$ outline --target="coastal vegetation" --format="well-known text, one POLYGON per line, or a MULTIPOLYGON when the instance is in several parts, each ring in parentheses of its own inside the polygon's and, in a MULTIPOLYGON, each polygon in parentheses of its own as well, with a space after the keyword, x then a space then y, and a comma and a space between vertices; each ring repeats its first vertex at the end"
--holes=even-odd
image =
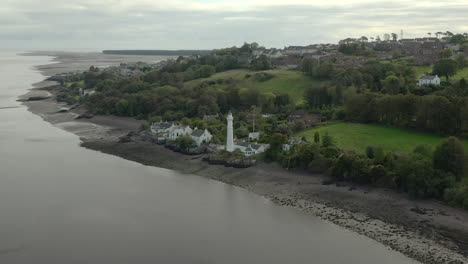
MULTIPOLYGON (((251 131, 262 131, 257 143, 268 143, 270 148, 257 158, 270 162, 277 162, 285 167, 326 174, 338 181, 348 181, 385 187, 406 192, 417 197, 442 199, 455 206, 468 208, 465 151, 466 142, 457 138, 466 138, 468 130, 468 83, 463 77, 467 64, 462 54, 455 58, 445 50, 433 67, 411 66, 412 60, 399 56, 391 60, 379 60, 379 49, 368 50, 364 39, 343 41, 335 52, 336 57, 288 56, 296 65, 286 64, 284 59, 254 54, 254 50, 265 49, 256 43, 218 50, 199 56, 180 57, 170 60, 158 69, 140 68, 138 76, 128 76, 92 67, 89 71, 71 76, 66 81, 65 90, 57 97, 71 103, 80 103, 96 114, 108 114, 133 117, 150 123, 163 120, 208 130, 213 136, 212 143, 223 144, 226 138, 225 115, 231 110, 235 116, 234 133, 236 138, 247 138, 251 131), (321 121, 335 124, 309 129, 305 120, 290 119, 290 115, 301 112, 317 115, 321 121), (446 78, 440 85, 417 85, 418 79, 424 74, 437 74, 446 78), (360 63, 345 64, 342 56, 360 63), (93 90, 94 94, 79 94, 83 90, 93 90)), ((194 145, 187 136, 174 142, 181 149, 187 149, 194 145)), ((215 163, 227 155, 211 155, 211 161, 215 163)))
MULTIPOLYGON (((336 146, 343 150, 354 151, 360 154, 365 154, 368 146, 372 146, 381 148, 385 151, 402 152, 410 152, 420 145, 426 145, 432 149, 443 140, 443 137, 432 134, 405 130, 393 127, 372 124, 350 123, 338 123, 315 128, 301 132, 294 136, 298 138, 306 137, 309 142, 314 140, 315 135, 328 133, 334 139, 336 146)), ((468 141, 463 141, 466 150, 468 150, 468 141)))

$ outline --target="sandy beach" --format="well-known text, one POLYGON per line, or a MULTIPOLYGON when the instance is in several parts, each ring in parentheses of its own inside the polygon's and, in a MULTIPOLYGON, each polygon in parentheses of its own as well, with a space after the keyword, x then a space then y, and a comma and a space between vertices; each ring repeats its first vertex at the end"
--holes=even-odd
MULTIPOLYGON (((468 263, 468 211, 449 207, 437 201, 425 200, 415 200, 404 194, 385 189, 343 183, 323 184, 328 179, 321 175, 307 173, 302 171, 288 171, 275 164, 262 163, 246 169, 239 169, 209 164, 203 161, 201 156, 189 156, 170 151, 162 146, 150 142, 138 134, 132 137, 130 142, 118 143, 120 137, 139 129, 141 122, 131 118, 108 116, 97 116, 87 119, 74 119, 79 115, 85 113, 86 109, 71 106, 56 102, 54 92, 61 87, 51 82, 42 82, 34 85, 35 88, 21 98, 30 111, 40 116, 46 121, 81 137, 83 147, 118 156, 147 165, 165 168, 209 178, 245 188, 259 195, 264 196, 281 205, 297 208, 305 213, 316 215, 323 219, 371 238, 422 263, 468 263), (34 101, 26 101, 32 97, 40 97, 45 99, 34 101)), ((85 70, 92 65, 101 66, 116 64, 125 61, 155 61, 161 58, 146 56, 128 56, 106 55, 98 53, 66 53, 42 52, 28 55, 55 56, 53 64, 36 67, 45 77, 59 73, 85 70)))

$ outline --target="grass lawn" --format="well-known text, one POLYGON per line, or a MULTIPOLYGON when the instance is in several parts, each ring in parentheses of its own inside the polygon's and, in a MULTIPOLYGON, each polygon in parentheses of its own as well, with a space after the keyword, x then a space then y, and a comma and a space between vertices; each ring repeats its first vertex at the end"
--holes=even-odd
MULTIPOLYGON (((322 136, 327 131, 333 138, 337 146, 343 149, 355 151, 359 153, 365 153, 366 146, 377 146, 381 147, 386 151, 412 151, 417 146, 422 144, 435 145, 440 142, 442 138, 434 135, 412 132, 400 129, 374 125, 350 123, 340 123, 317 128, 302 132, 294 136, 299 138, 305 135, 309 141, 313 141, 314 134, 317 130, 322 136)), ((464 140, 465 151, 468 151, 468 142, 464 140)))
MULTIPOLYGON (((204 81, 208 81, 232 78, 238 81, 238 88, 258 88, 263 92, 277 94, 288 93, 295 103, 299 103, 303 98, 305 90, 310 87, 318 87, 325 83, 322 81, 316 80, 310 77, 304 75, 298 71, 283 69, 273 70, 263 71, 274 75, 274 77, 267 81, 261 82, 254 79, 253 75, 258 72, 246 70, 234 70, 218 73, 208 78, 194 80, 192 81, 186 82, 186 85, 191 86, 197 85, 204 81), (251 78, 245 78, 246 74, 250 74, 251 78)), ((223 84, 217 86, 223 89, 223 84)))
POLYGON ((459 71, 452 77, 451 76, 451 81, 457 81, 463 78, 465 78, 465 80, 468 80, 468 67, 466 68, 465 68, 459 71))
POLYGON ((66 87, 70 87, 72 85, 76 83, 78 86, 79 87, 84 88, 85 86, 85 85, 84 81, 81 81, 77 82, 68 82, 64 85, 66 85, 66 87))
POLYGON ((431 74, 432 70, 432 68, 427 66, 413 66, 412 68, 415 70, 417 79, 419 79, 424 75, 431 74))

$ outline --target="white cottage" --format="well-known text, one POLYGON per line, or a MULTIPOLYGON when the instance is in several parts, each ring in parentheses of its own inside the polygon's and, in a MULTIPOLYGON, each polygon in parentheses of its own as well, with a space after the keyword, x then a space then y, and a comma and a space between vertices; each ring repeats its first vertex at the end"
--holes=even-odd
POLYGON ((248 136, 250 142, 251 141, 258 141, 260 138, 260 132, 250 132, 248 136))
POLYGON ((440 85, 440 77, 439 79, 438 75, 433 76, 429 75, 424 75, 419 79, 418 86, 429 85, 440 85))
POLYGON ((206 129, 204 130, 194 129, 191 134, 191 138, 194 140, 197 145, 197 146, 201 146, 202 144, 210 142, 212 139, 212 134, 206 129))
POLYGON ((176 126, 170 131, 169 136, 169 140, 175 140, 181 136, 189 135, 194 131, 188 126, 176 126))
POLYGON ((151 126, 151 132, 155 134, 164 133, 168 133, 176 126, 172 123, 166 122, 159 121, 161 122, 154 122, 151 126))
POLYGON ((265 144, 256 144, 248 142, 239 141, 235 143, 234 148, 240 150, 245 156, 249 156, 254 155, 265 152, 268 149, 269 145, 265 144))

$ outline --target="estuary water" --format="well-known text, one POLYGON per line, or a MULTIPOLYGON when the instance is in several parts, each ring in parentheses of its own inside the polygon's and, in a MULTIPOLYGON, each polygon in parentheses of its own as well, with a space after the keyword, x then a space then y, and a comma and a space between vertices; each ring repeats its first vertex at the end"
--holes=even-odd
POLYGON ((13 53, 0 53, 0 263, 95 264, 182 263, 254 263, 258 264, 267 263, 360 263, 416 263, 406 257, 365 237, 289 208, 280 207, 263 198, 240 188, 193 175, 186 175, 164 169, 145 166, 113 156, 81 148, 79 138, 44 121, 16 102, 18 96, 25 93, 33 83, 41 81, 44 77, 34 69, 34 65, 46 64, 51 59, 46 57, 18 56, 13 53))

